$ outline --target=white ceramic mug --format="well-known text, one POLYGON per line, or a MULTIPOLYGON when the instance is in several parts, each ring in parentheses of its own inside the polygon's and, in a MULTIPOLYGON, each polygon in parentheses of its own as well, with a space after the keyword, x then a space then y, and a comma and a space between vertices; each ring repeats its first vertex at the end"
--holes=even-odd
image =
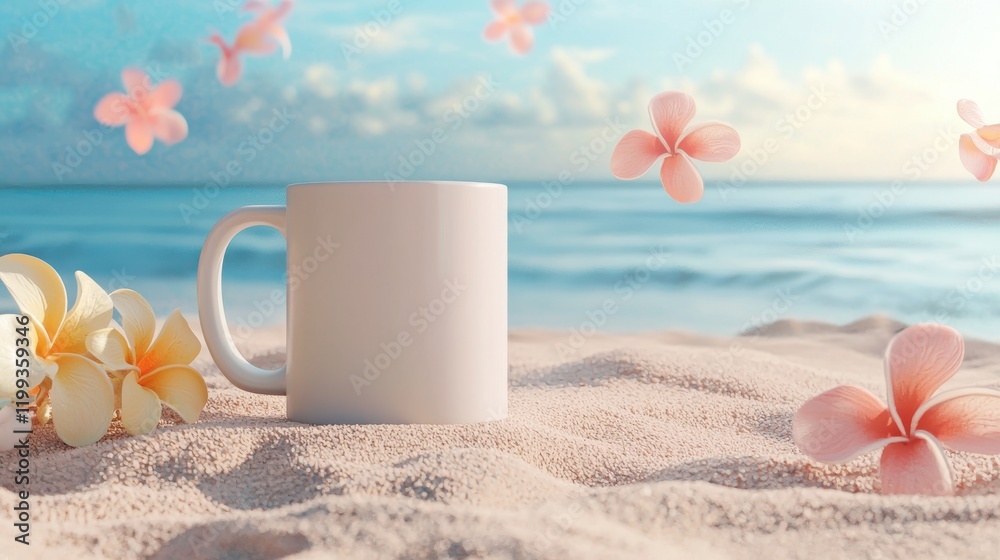
POLYGON ((371 423, 469 423, 502 419, 507 413, 507 191, 504 185, 466 182, 346 182, 297 184, 287 187, 287 207, 258 206, 241 208, 222 218, 209 234, 202 251, 198 275, 199 311, 206 345, 222 373, 238 387, 256 393, 287 395, 288 419, 311 424, 371 423), (226 247, 238 232, 260 224, 281 230, 287 241, 287 361, 283 368, 271 372, 251 365, 238 353, 228 327, 221 298, 221 272, 226 247))

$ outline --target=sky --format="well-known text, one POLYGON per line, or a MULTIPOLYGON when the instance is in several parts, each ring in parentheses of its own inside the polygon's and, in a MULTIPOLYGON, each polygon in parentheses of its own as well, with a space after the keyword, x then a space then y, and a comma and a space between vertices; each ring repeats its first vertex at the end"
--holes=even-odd
POLYGON ((294 50, 287 61, 278 54, 246 59, 242 81, 227 89, 214 76, 219 50, 204 39, 217 30, 230 40, 249 17, 235 0, 128 1, 124 0, 3 0, 0 11, 0 184, 138 184, 291 182, 327 180, 438 179, 506 181, 611 180, 608 161, 616 139, 632 128, 650 129, 646 105, 657 92, 681 89, 696 98, 697 120, 722 120, 740 131, 744 147, 733 161, 698 165, 708 181, 739 183, 745 180, 973 180, 958 162, 957 136, 969 128, 958 117, 954 105, 960 97, 977 100, 989 120, 1000 121, 1000 79, 995 55, 999 5, 989 1, 944 2, 843 0, 819 3, 784 0, 553 0, 549 21, 535 28, 536 46, 526 57, 513 54, 504 43, 486 43, 481 30, 493 19, 488 0, 298 0, 286 24, 294 50), (122 129, 100 128, 92 109, 105 94, 122 89, 120 74, 124 67, 146 68, 153 76, 179 80, 185 92, 176 109, 189 121, 188 139, 171 147, 158 143, 142 157, 129 150, 122 129))

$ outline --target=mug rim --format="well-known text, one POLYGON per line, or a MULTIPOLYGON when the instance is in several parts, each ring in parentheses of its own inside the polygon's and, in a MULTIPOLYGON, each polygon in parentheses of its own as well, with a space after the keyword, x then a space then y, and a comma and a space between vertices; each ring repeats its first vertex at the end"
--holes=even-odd
POLYGON ((294 183, 287 186, 288 190, 312 189, 337 186, 344 187, 350 186, 367 187, 378 185, 390 185, 394 188, 433 187, 433 186, 454 187, 493 188, 507 188, 505 184, 475 181, 457 181, 449 180, 441 181, 435 180, 391 181, 367 180, 369 181, 325 181, 294 183))

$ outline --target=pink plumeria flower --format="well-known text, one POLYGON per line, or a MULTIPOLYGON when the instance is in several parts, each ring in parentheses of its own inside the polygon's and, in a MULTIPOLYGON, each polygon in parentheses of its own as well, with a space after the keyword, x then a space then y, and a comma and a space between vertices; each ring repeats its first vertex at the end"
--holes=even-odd
POLYGON ((185 139, 188 133, 188 124, 182 115, 173 109, 182 97, 183 89, 177 80, 165 80, 154 87, 148 75, 142 70, 127 67, 122 73, 122 78, 125 88, 125 93, 117 92, 108 94, 100 100, 94 110, 94 118, 104 125, 116 127, 124 125, 127 143, 139 156, 147 153, 153 145, 155 138, 167 144, 175 144, 185 139))
POLYGON ((954 487, 950 464, 943 450, 983 454, 1000 454, 1000 391, 984 388, 964 388, 934 393, 958 371, 964 356, 964 343, 960 334, 951 327, 925 322, 903 330, 890 341, 884 357, 888 405, 868 390, 855 386, 840 386, 819 395, 804 403, 793 418, 793 440, 803 452, 817 461, 834 464, 845 463, 863 454, 881 449, 880 474, 883 494, 952 495, 954 487))
POLYGON ((220 34, 215 33, 207 40, 220 48, 221 56, 216 68, 217 77, 224 86, 231 86, 238 82, 242 73, 242 62, 239 58, 244 55, 262 56, 271 54, 280 46, 285 60, 291 55, 291 44, 287 32, 281 24, 293 7, 293 0, 283 0, 275 8, 265 1, 251 0, 244 5, 245 10, 257 13, 257 17, 240 28, 232 45, 228 45, 220 34))
POLYGON ((486 26, 482 36, 489 41, 499 41, 509 34, 510 48, 517 54, 526 54, 532 49, 534 41, 533 33, 530 26, 539 25, 545 21, 548 16, 550 8, 546 2, 538 1, 529 1, 519 8, 515 0, 491 0, 491 6, 496 16, 495 20, 486 26))
POLYGON ((704 190, 702 178, 690 158, 711 162, 727 161, 737 154, 741 145, 739 134, 731 126, 717 122, 709 122, 687 127, 695 113, 695 102, 691 96, 681 92, 672 91, 659 94, 650 101, 648 109, 656 134, 641 130, 629 131, 618 143, 611 157, 611 171, 616 178, 628 180, 635 179, 645 174, 658 159, 664 158, 660 172, 661 181, 666 192, 677 202, 692 203, 701 199, 704 190))
POLYGON ((981 182, 987 181, 993 174, 1000 156, 1000 124, 987 125, 979 107, 975 102, 967 99, 958 100, 957 108, 959 115, 965 122, 976 128, 976 132, 961 134, 959 145, 960 156, 963 166, 981 182))

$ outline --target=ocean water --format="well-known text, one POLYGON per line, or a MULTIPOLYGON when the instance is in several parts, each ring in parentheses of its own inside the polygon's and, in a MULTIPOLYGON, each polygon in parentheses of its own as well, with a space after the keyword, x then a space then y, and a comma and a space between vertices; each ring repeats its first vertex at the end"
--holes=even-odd
MULTIPOLYGON (((749 184, 731 190, 710 184, 701 204, 680 206, 669 199, 658 184, 606 182, 556 186, 537 183, 510 184, 509 301, 510 327, 627 331, 678 329, 728 335, 779 319, 794 318, 843 323, 877 312, 908 322, 941 321, 982 339, 1000 339, 1000 188, 975 184, 948 184, 832 183, 749 184)), ((247 204, 282 204, 285 190, 275 184, 225 188, 210 200, 195 198, 194 185, 148 188, 54 187, 0 187, 0 252, 27 252, 49 261, 64 275, 73 299, 73 270, 84 270, 108 290, 126 286, 144 293, 161 316, 178 307, 188 313, 196 313, 195 276, 201 244, 213 223, 228 211, 247 204)), ((277 232, 258 227, 241 234, 228 252, 224 273, 225 301, 231 317, 247 316, 282 280, 285 257, 283 240, 277 232)), ((2 292, 0 311, 12 311, 12 301, 2 292)), ((285 319, 280 311, 270 317, 274 322, 285 319)))

